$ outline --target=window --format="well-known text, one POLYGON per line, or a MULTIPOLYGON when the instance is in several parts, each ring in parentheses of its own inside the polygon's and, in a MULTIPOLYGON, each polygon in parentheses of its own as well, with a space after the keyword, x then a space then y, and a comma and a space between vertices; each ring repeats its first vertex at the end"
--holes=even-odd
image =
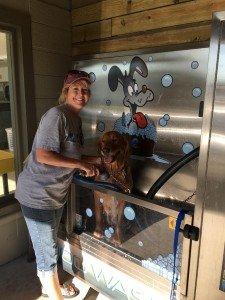
POLYGON ((0 200, 6 197, 12 196, 16 186, 15 180, 14 157, 14 152, 13 137, 14 133, 12 128, 16 126, 12 126, 11 103, 13 100, 11 98, 9 85, 13 85, 12 84, 9 79, 9 75, 10 53, 6 50, 10 48, 7 44, 9 41, 9 33, 4 32, 0 32, 0 200))
POLYGON ((3 7, 1 7, 0 12, 0 151, 2 158, 0 162, 0 216, 4 215, 19 209, 19 204, 14 198, 14 192, 16 185, 17 176, 22 169, 22 163, 27 156, 31 147, 35 131, 35 118, 34 89, 33 64, 32 55, 31 22, 31 18, 26 12, 24 13, 3 7))

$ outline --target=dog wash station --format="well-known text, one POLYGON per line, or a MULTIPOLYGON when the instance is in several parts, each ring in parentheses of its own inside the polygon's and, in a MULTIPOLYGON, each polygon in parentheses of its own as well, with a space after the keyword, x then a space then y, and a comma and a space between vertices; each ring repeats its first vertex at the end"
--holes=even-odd
MULTIPOLYGON (((71 199, 68 203, 65 217, 59 233, 63 266, 66 271, 84 279, 96 289, 114 299, 192 299, 197 280, 198 253, 204 245, 200 245, 201 237, 207 229, 207 234, 224 241, 223 233, 213 232, 210 228, 204 229, 202 221, 205 213, 218 215, 224 193, 223 189, 225 152, 224 134, 225 130, 224 114, 225 110, 225 80, 224 73, 225 51, 224 44, 225 34, 225 13, 216 13, 214 17, 213 30, 210 45, 204 45, 200 48, 195 48, 193 44, 189 49, 162 49, 152 52, 117 53, 92 57, 75 63, 75 67, 87 71, 92 79, 92 98, 82 115, 86 154, 96 154, 98 140, 103 133, 114 130, 129 137, 132 150, 130 161, 134 186, 131 193, 124 193, 115 185, 108 184, 105 178, 98 182, 76 174, 71 190, 71 199), (114 243, 115 226, 107 222, 107 215, 102 226, 102 238, 98 238, 93 234, 95 230, 95 206, 93 198, 93 189, 112 196, 115 202, 124 201, 123 217, 120 224, 122 235, 120 242, 114 243), (214 201, 209 200, 213 196, 214 201)), ((221 257, 215 269, 220 278, 214 299, 222 299, 225 295, 223 291, 222 258, 218 253, 224 248, 224 244, 214 250, 216 256, 221 257)), ((103 204, 104 197, 97 200, 103 204)))

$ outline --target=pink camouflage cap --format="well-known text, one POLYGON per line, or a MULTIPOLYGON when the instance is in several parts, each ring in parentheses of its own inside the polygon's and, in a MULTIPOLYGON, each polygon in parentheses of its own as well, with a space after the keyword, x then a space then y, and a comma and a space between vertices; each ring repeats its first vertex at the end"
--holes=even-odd
POLYGON ((79 70, 69 70, 64 79, 64 84, 62 85, 66 86, 70 85, 79 80, 85 80, 89 82, 90 84, 92 83, 89 75, 87 72, 79 70))

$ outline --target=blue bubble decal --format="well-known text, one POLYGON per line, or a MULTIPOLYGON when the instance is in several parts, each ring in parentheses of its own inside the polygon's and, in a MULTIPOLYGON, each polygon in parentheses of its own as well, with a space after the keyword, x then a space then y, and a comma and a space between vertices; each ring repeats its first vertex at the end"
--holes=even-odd
POLYGON ((113 233, 114 235, 114 229, 112 227, 108 227, 110 228, 108 229, 112 235, 113 233))
POLYGON ((105 71, 107 70, 107 65, 105 63, 102 67, 102 70, 105 71))
POLYGON ((106 105, 109 106, 111 105, 111 100, 109 99, 106 100, 106 105))
POLYGON ((125 217, 129 220, 134 220, 135 218, 135 211, 130 207, 125 207, 124 212, 125 217))
POLYGON ((159 125, 163 127, 165 127, 167 125, 167 121, 163 118, 160 118, 159 121, 159 125))
POLYGON ((105 131, 105 123, 101 121, 97 123, 97 127, 98 131, 103 132, 105 131))
POLYGON ((93 215, 93 213, 91 209, 89 208, 87 208, 86 211, 86 213, 88 217, 92 217, 93 215))
POLYGON ((173 77, 169 74, 165 74, 161 79, 161 84, 162 82, 163 87, 170 87, 172 85, 173 81, 173 77))
POLYGON ((197 98, 197 97, 201 96, 202 92, 201 88, 197 87, 192 90, 192 95, 197 98))
POLYGON ((132 148, 137 148, 139 143, 138 139, 136 138, 134 138, 132 139, 130 144, 132 148))
POLYGON ((173 273, 175 270, 176 277, 179 283, 180 278, 181 264, 181 258, 182 248, 179 243, 177 249, 177 253, 176 266, 174 271, 174 260, 172 252, 167 255, 160 255, 154 259, 153 259, 149 257, 148 259, 142 260, 142 266, 165 278, 166 278, 171 281, 173 280, 173 273))
POLYGON ((91 72, 92 73, 89 73, 90 78, 92 83, 96 81, 96 77, 95 73, 91 72))
POLYGON ((107 229, 104 231, 106 237, 110 239, 112 236, 111 232, 107 229))
MULTIPOLYGON (((146 127, 142 129, 137 127, 137 124, 133 122, 129 122, 132 120, 132 115, 133 114, 129 113, 127 115, 123 114, 121 118, 117 119, 115 123, 114 124, 114 129, 122 134, 137 135, 137 133, 143 137, 153 140, 155 143, 157 140, 157 133, 155 125, 152 121, 148 116, 149 115, 145 115, 145 119, 146 118, 148 123, 147 127, 146 127), (127 125, 130 124, 129 126, 127 125)), ((135 143, 138 142, 138 139, 134 139, 130 144, 132 147, 139 146, 135 143), (134 145, 131 144, 134 143, 134 145)))
POLYGON ((170 116, 167 114, 166 113, 163 117, 164 120, 169 121, 170 120, 170 116))
POLYGON ((182 146, 182 150, 184 154, 188 154, 190 152, 194 149, 194 145, 190 142, 185 142, 182 146))
POLYGON ((200 66, 199 65, 198 61, 192 61, 191 66, 192 69, 196 69, 200 66))

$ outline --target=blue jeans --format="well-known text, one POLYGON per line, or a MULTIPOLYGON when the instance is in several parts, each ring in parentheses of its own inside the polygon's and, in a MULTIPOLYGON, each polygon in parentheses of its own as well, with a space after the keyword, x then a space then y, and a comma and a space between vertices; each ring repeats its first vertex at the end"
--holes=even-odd
POLYGON ((36 209, 21 205, 22 212, 24 216, 32 242, 36 258, 37 270, 37 274, 40 279, 46 276, 50 276, 54 274, 57 270, 58 251, 57 242, 57 236, 59 225, 62 215, 63 207, 59 209, 53 210, 48 210, 36 209))

